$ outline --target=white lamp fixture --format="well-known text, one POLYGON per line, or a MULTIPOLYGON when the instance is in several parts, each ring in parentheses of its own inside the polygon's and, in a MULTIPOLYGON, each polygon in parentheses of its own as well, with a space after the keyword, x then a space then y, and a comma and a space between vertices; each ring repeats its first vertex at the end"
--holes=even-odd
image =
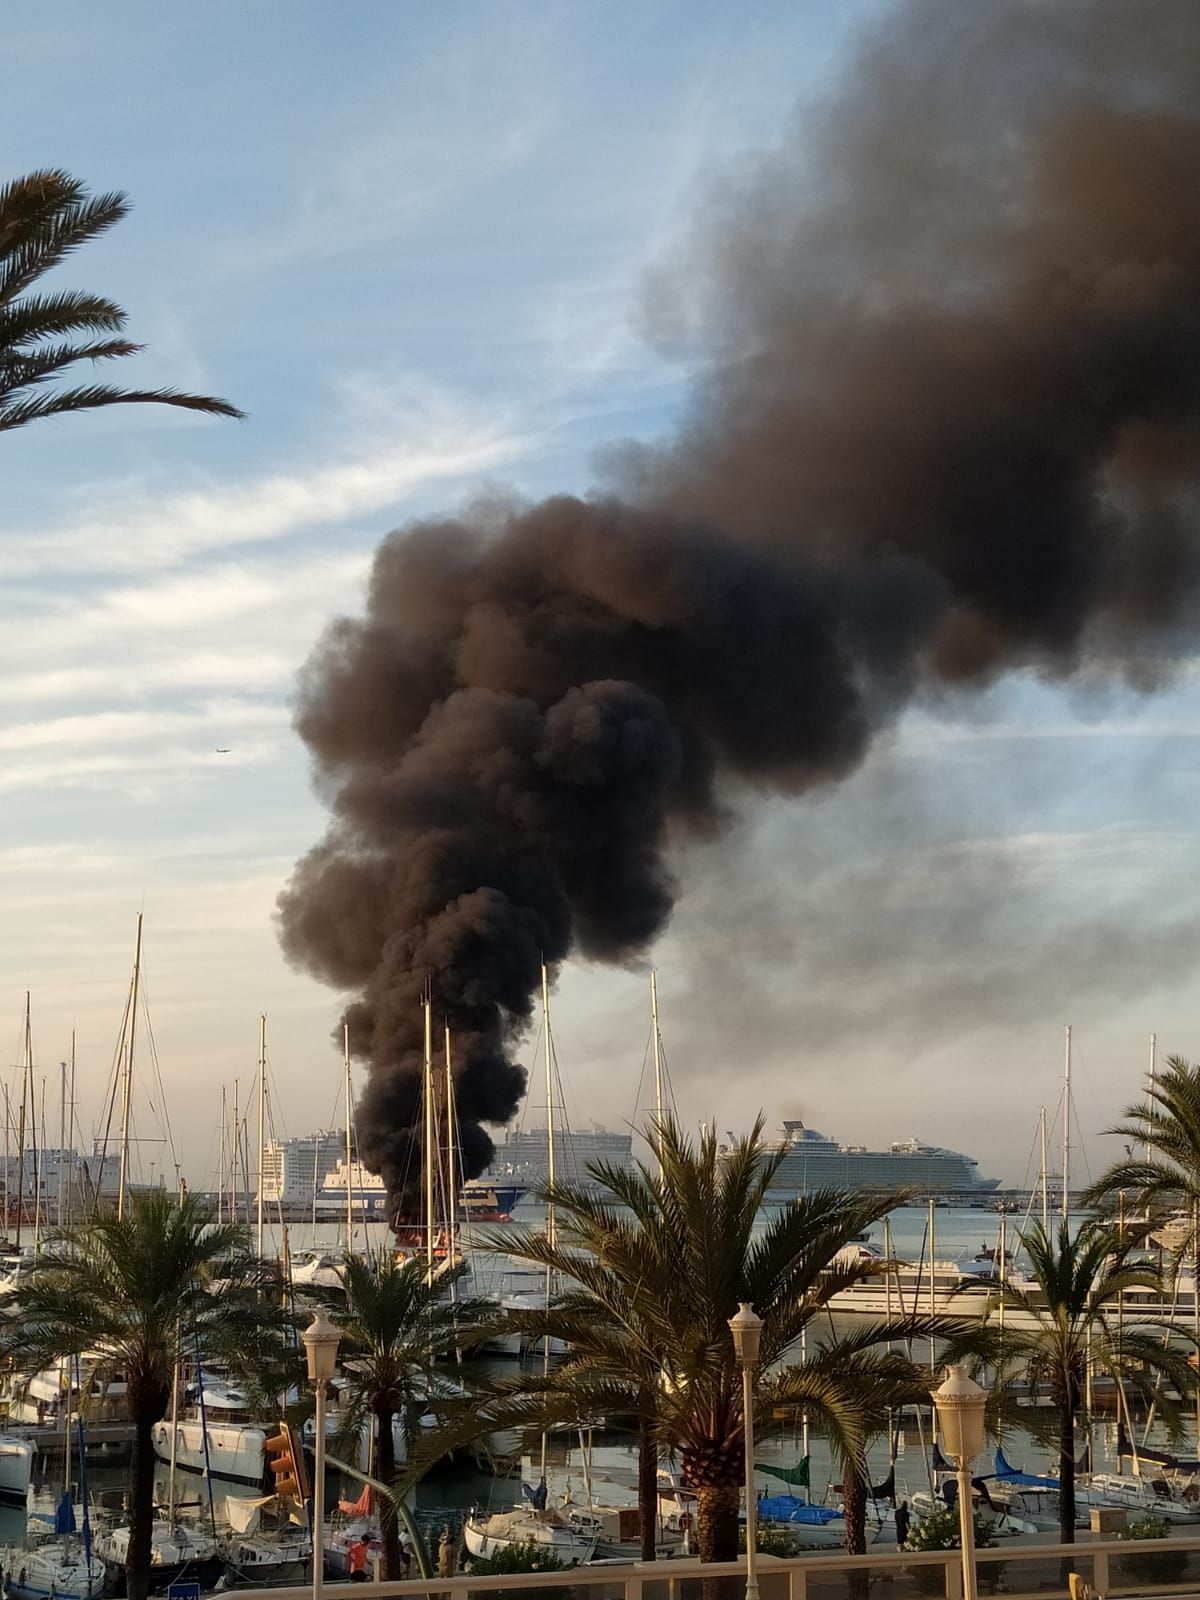
POLYGON ((974 1528, 970 1464, 984 1447, 987 1392, 971 1379, 965 1366, 958 1364, 948 1367, 946 1381, 931 1395, 936 1409, 945 1451, 957 1460, 957 1491, 963 1571, 963 1600, 977 1600, 978 1593, 974 1551, 974 1528))
POLYGON ((314 1384, 326 1384, 333 1378, 341 1333, 328 1319, 323 1309, 319 1309, 312 1322, 302 1335, 306 1353, 309 1381, 314 1384))
POLYGON ((759 1359, 763 1320, 757 1316, 749 1303, 740 1301, 738 1313, 729 1322, 736 1357, 742 1369, 745 1455, 746 1539, 746 1600, 759 1600, 756 1565, 757 1509, 753 1472, 754 1447, 753 1375, 759 1359))
POLYGON ((947 1369, 947 1378, 933 1394, 945 1451, 959 1461, 970 1463, 982 1452, 985 1435, 985 1413, 988 1396, 986 1391, 971 1379, 964 1365, 954 1365, 947 1369))
POLYGON ((740 1301, 738 1313, 729 1320, 736 1355, 740 1365, 754 1367, 758 1362, 763 1321, 755 1313, 749 1303, 740 1301))

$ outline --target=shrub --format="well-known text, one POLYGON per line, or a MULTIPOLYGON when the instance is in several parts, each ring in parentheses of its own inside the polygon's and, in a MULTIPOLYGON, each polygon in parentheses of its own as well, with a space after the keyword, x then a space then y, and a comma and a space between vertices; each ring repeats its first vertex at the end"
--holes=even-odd
MULTIPOLYGON (((802 1538, 802 1530, 797 1529, 795 1533, 784 1527, 757 1523, 756 1528, 756 1550, 760 1553, 778 1557, 787 1558, 795 1556, 802 1538)), ((743 1524, 738 1530, 739 1550, 743 1554, 746 1549, 746 1530, 743 1524)))
MULTIPOLYGON (((943 1508, 922 1515, 912 1528, 904 1548, 914 1552, 925 1552, 955 1550, 961 1548, 958 1508, 943 1508)), ((924 1594, 939 1595, 944 1592, 944 1570, 938 1567, 925 1566, 909 1570, 916 1590, 924 1594)), ((976 1512, 973 1518, 976 1548, 988 1548, 994 1543, 992 1522, 976 1512)), ((998 1573, 993 1567, 987 1574, 988 1580, 994 1582, 998 1573)))
POLYGON ((564 1564, 549 1547, 531 1540, 512 1544, 497 1550, 492 1557, 472 1558, 470 1569, 472 1575, 496 1575, 565 1570, 564 1564))
MULTIPOLYGON (((1186 1574, 1188 1566, 1188 1553, 1185 1549, 1159 1552, 1136 1551, 1119 1558, 1121 1572, 1139 1582, 1172 1583, 1180 1582, 1186 1574)), ((1168 1537, 1172 1526, 1162 1519, 1149 1515, 1131 1522, 1116 1535, 1120 1540, 1154 1540, 1168 1537)))

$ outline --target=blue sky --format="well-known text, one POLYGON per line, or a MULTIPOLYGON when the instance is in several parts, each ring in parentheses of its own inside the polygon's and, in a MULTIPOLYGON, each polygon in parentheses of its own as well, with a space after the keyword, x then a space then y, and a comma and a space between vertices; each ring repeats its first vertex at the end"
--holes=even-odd
MULTIPOLYGON (((268 1012, 278 1126, 297 1133, 334 1115, 338 1066, 327 1041, 338 998, 285 968, 271 928, 274 896, 323 823, 288 712, 295 672, 326 620, 357 605, 370 551, 391 526, 501 484, 528 494, 587 487, 598 446, 669 429, 687 376, 640 340, 637 306, 644 276, 705 205, 705 185, 830 91, 856 30, 880 4, 356 5, 55 5, 9 19, 0 95, 6 173, 60 164, 96 188, 129 191, 133 215, 58 275, 121 300, 149 351, 124 376, 210 389, 248 410, 241 426, 134 408, 44 424, 7 438, 0 529, 6 627, 0 637, 0 1000, 16 1048, 24 989, 32 989, 37 1056, 52 1071, 77 1026, 83 1131, 98 1116, 118 1030, 137 910, 146 910, 146 981, 179 1157, 197 1182, 212 1159, 221 1083, 253 1076, 259 1011, 268 1012)), ((1149 1029, 1183 1052, 1198 991, 1189 883, 1198 774, 1194 679, 1147 700, 1106 688, 1008 684, 979 702, 919 706, 848 785, 798 807, 744 797, 741 823, 721 849, 685 864, 689 892, 656 958, 680 1111, 738 1128, 759 1104, 857 1141, 921 1135, 974 1151, 988 1169, 1020 1178, 1039 1102, 1056 1103, 1062 1023, 1077 1029, 1083 1131, 1103 1127, 1136 1088, 1149 1029)), ((644 975, 577 967, 566 973, 555 1018, 576 1117, 630 1120, 647 1032, 644 975)))

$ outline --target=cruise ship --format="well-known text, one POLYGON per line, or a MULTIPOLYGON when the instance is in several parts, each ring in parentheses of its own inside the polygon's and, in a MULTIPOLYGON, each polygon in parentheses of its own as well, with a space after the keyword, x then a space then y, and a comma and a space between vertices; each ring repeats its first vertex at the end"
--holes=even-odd
MULTIPOLYGON (((590 1168, 596 1161, 620 1169, 629 1169, 633 1162, 633 1134, 615 1132, 596 1125, 587 1130, 555 1129, 553 1137, 555 1177, 557 1181, 587 1187, 592 1183, 590 1168)), ((545 1127, 528 1129, 512 1129, 497 1143, 491 1164, 484 1176, 494 1182, 515 1182, 527 1189, 539 1189, 547 1183, 549 1176, 549 1143, 545 1127)))
POLYGON ((980 1177, 977 1162, 969 1156, 911 1138, 893 1143, 885 1150, 871 1151, 864 1146, 842 1144, 797 1120, 784 1121, 781 1139, 770 1148, 784 1152, 772 1186, 774 1193, 788 1196, 821 1187, 885 1191, 905 1188, 923 1196, 943 1194, 988 1194, 999 1187, 1000 1179, 980 1177))

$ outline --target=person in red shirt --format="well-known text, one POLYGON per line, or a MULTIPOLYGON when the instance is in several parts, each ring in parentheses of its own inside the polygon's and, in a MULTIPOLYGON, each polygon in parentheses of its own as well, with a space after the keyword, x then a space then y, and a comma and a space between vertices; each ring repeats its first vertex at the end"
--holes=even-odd
POLYGON ((348 1555, 350 1582, 367 1582, 367 1574, 366 1570, 369 1551, 369 1535, 364 1533, 350 1545, 348 1555))

